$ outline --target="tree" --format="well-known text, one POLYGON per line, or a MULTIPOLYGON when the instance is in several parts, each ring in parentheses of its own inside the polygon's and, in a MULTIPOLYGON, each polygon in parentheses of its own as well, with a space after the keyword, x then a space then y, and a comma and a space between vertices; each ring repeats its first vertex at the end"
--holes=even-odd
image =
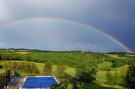
POLYGON ((127 83, 127 87, 130 89, 135 89, 135 60, 134 62, 130 64, 128 70, 126 79, 127 83))
POLYGON ((39 73, 39 71, 37 67, 34 63, 29 63, 29 69, 28 67, 29 70, 27 71, 33 75, 38 75, 39 73))
POLYGON ((68 80, 65 80, 60 83, 62 84, 57 84, 52 86, 51 89, 67 89, 69 82, 68 80))
POLYGON ((110 71, 111 70, 113 65, 112 62, 105 62, 98 64, 98 70, 105 71, 110 71))
POLYGON ((46 62, 44 66, 44 70, 43 70, 45 75, 51 75, 52 69, 52 65, 54 64, 50 61, 49 61, 47 62, 46 62))
POLYGON ((2 69, 2 65, 0 65, 0 69, 2 69))
POLYGON ((67 67, 66 65, 57 65, 57 75, 58 73, 59 77, 63 77, 63 73, 67 67))
POLYGON ((95 79, 96 81, 96 65, 92 63, 85 63, 87 64, 83 64, 78 67, 77 66, 76 73, 76 78, 81 82, 85 84, 90 84, 94 82, 95 79))

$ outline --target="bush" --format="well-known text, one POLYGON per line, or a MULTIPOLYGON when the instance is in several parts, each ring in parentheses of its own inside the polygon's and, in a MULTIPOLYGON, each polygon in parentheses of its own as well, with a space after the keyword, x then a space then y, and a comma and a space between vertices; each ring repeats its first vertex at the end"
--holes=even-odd
POLYGON ((61 84, 52 86, 51 89, 67 89, 69 82, 68 80, 64 80, 61 84))
POLYGON ((134 62, 130 64, 128 70, 126 79, 127 83, 126 81, 127 84, 126 84, 129 89, 135 89, 135 62, 134 62))

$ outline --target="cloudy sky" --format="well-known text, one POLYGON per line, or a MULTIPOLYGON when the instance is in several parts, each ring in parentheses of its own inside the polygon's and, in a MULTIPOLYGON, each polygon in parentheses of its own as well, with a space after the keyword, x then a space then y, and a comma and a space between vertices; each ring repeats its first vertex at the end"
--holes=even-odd
POLYGON ((105 52, 108 51, 135 51, 135 46, 134 48, 135 42, 134 43, 135 34, 134 36, 135 30, 135 0, 0 0, 0 48, 8 48, 12 47, 17 48, 29 48, 33 49, 56 50, 82 50, 101 51, 105 52))

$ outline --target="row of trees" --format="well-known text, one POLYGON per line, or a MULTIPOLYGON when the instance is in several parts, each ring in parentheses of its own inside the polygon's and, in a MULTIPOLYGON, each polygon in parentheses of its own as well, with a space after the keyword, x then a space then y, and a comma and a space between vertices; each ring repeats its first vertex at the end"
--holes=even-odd
POLYGON ((28 75, 38 75, 39 73, 39 71, 36 65, 35 64, 35 63, 23 61, 5 61, 4 63, 4 61, 0 64, 4 67, 2 68, 13 70, 15 72, 24 73, 28 75))
MULTIPOLYGON (((34 62, 20 61, 4 61, 0 63, 1 67, 2 65, 4 69, 8 69, 20 72, 22 75, 22 73, 26 75, 40 75, 41 70, 40 72, 39 69, 35 63, 34 62)), ((43 75, 57 75, 55 76, 60 77, 64 76, 63 73, 67 67, 66 65, 62 65, 62 64, 57 65, 55 69, 55 73, 51 70, 53 70, 53 67, 54 63, 50 61, 46 61, 48 62, 45 62, 43 70, 43 75)))
POLYGON ((29 60, 30 57, 27 55, 20 54, 15 52, 0 52, 0 60, 29 60))

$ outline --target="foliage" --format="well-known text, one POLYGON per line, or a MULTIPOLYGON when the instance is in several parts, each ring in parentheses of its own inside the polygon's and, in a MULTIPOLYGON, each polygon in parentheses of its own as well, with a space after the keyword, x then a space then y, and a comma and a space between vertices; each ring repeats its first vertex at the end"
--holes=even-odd
POLYGON ((97 82, 109 84, 116 85, 114 84, 124 85, 125 83, 125 78, 127 74, 128 65, 126 65, 121 67, 115 68, 111 69, 113 70, 107 71, 98 71, 96 75, 96 78, 97 82))
POLYGON ((126 79, 128 88, 131 89, 135 89, 135 62, 134 62, 130 64, 129 67, 126 79))
POLYGON ((43 71, 44 73, 44 75, 51 75, 52 71, 52 67, 53 63, 50 61, 49 61, 45 63, 43 71))
POLYGON ((57 75, 58 73, 59 77, 63 77, 64 75, 63 76, 64 72, 68 66, 64 65, 57 65, 57 75))
POLYGON ((18 72, 25 73, 28 75, 38 75, 39 73, 39 71, 37 67, 34 63, 30 62, 22 61, 4 61, 0 64, 6 69, 10 69, 15 70, 13 69, 17 68, 18 72))
POLYGON ((112 69, 112 64, 113 66, 112 62, 102 62, 104 63, 99 63, 98 66, 98 70, 104 71, 108 71, 112 69))
POLYGON ((0 65, 0 69, 2 69, 2 65, 0 65))
MULTIPOLYGON (((36 50, 18 49, 1 49, 0 52, 0 60, 4 62, 0 62, 0 65, 3 67, 1 71, 4 69, 9 68, 13 69, 18 68, 19 72, 20 73, 25 76, 32 75, 38 75, 39 73, 47 75, 52 75, 52 74, 56 76, 56 75, 61 76, 63 75, 63 71, 74 77, 76 72, 76 77, 81 81, 86 83, 90 80, 91 80, 90 76, 94 77, 92 82, 95 80, 95 75, 96 77, 96 82, 97 82, 109 84, 115 85, 113 84, 120 85, 126 84, 129 86, 128 82, 131 81, 127 79, 128 78, 133 76, 130 75, 131 71, 129 66, 128 75, 127 72, 128 65, 134 61, 135 61, 135 54, 123 53, 124 52, 116 53, 117 52, 111 53, 107 53, 91 52, 71 51, 46 51, 36 50), (98 70, 98 71, 90 73, 92 67, 88 65, 94 65, 97 64, 98 70), (68 68, 66 69, 65 65, 68 65, 68 68), (53 65, 54 62, 56 65, 53 65), (3 61, 8 60, 5 62, 3 61), (126 82, 126 78, 127 80, 127 82, 126 82), (38 63, 38 68, 37 66, 38 63), (77 66, 80 65, 79 67, 77 66)), ((64 79, 62 77, 58 77, 61 79, 61 78, 64 79)))
POLYGON ((66 89, 68 87, 69 81, 68 80, 64 80, 61 84, 52 86, 51 89, 66 89))
POLYGON ((31 73, 32 75, 37 74, 39 74, 39 71, 36 65, 33 63, 29 64, 31 63, 28 63, 27 68, 27 73, 31 73))
MULTIPOLYGON (((113 87, 102 86, 98 84, 84 84, 80 86, 80 88, 79 89, 119 89, 119 88, 113 88, 113 87)), ((121 89, 121 88, 120 89, 121 89)))
POLYGON ((0 60, 20 60, 23 61, 21 60, 36 62, 44 63, 42 62, 52 61, 57 64, 65 64, 73 67, 77 67, 80 63, 89 62, 95 63, 98 64, 102 62, 103 60, 105 61, 109 61, 113 63, 113 67, 119 67, 129 63, 135 60, 135 56, 133 53, 132 55, 134 56, 130 56, 131 54, 124 53, 124 56, 123 53, 109 54, 102 53, 96 52, 89 52, 73 51, 49 51, 35 50, 19 49, 1 49, 0 52, 0 60), (114 55, 115 55, 119 57, 111 56, 114 55))
POLYGON ((123 66, 123 69, 115 70, 109 71, 108 70, 106 74, 107 80, 106 84, 107 83, 110 84, 115 84, 124 85, 125 81, 126 73, 127 75, 127 70, 125 68, 125 71, 123 66))
POLYGON ((79 89, 100 89, 95 85, 97 84, 82 84, 79 89))
POLYGON ((77 66, 76 73, 76 77, 80 82, 88 84, 89 83, 93 83, 94 81, 95 79, 96 81, 96 65, 92 63, 85 63, 87 64, 83 64, 78 67, 77 66))
POLYGON ((115 76, 113 76, 113 74, 109 71, 107 71, 106 75, 107 79, 107 83, 112 84, 114 83, 113 80, 115 76))
POLYGON ((107 81, 106 75, 107 71, 97 71, 96 76, 96 81, 102 83, 106 83, 107 81))
POLYGON ((6 74, 4 73, 0 73, 0 89, 3 89, 4 85, 7 84, 6 81, 6 74))

